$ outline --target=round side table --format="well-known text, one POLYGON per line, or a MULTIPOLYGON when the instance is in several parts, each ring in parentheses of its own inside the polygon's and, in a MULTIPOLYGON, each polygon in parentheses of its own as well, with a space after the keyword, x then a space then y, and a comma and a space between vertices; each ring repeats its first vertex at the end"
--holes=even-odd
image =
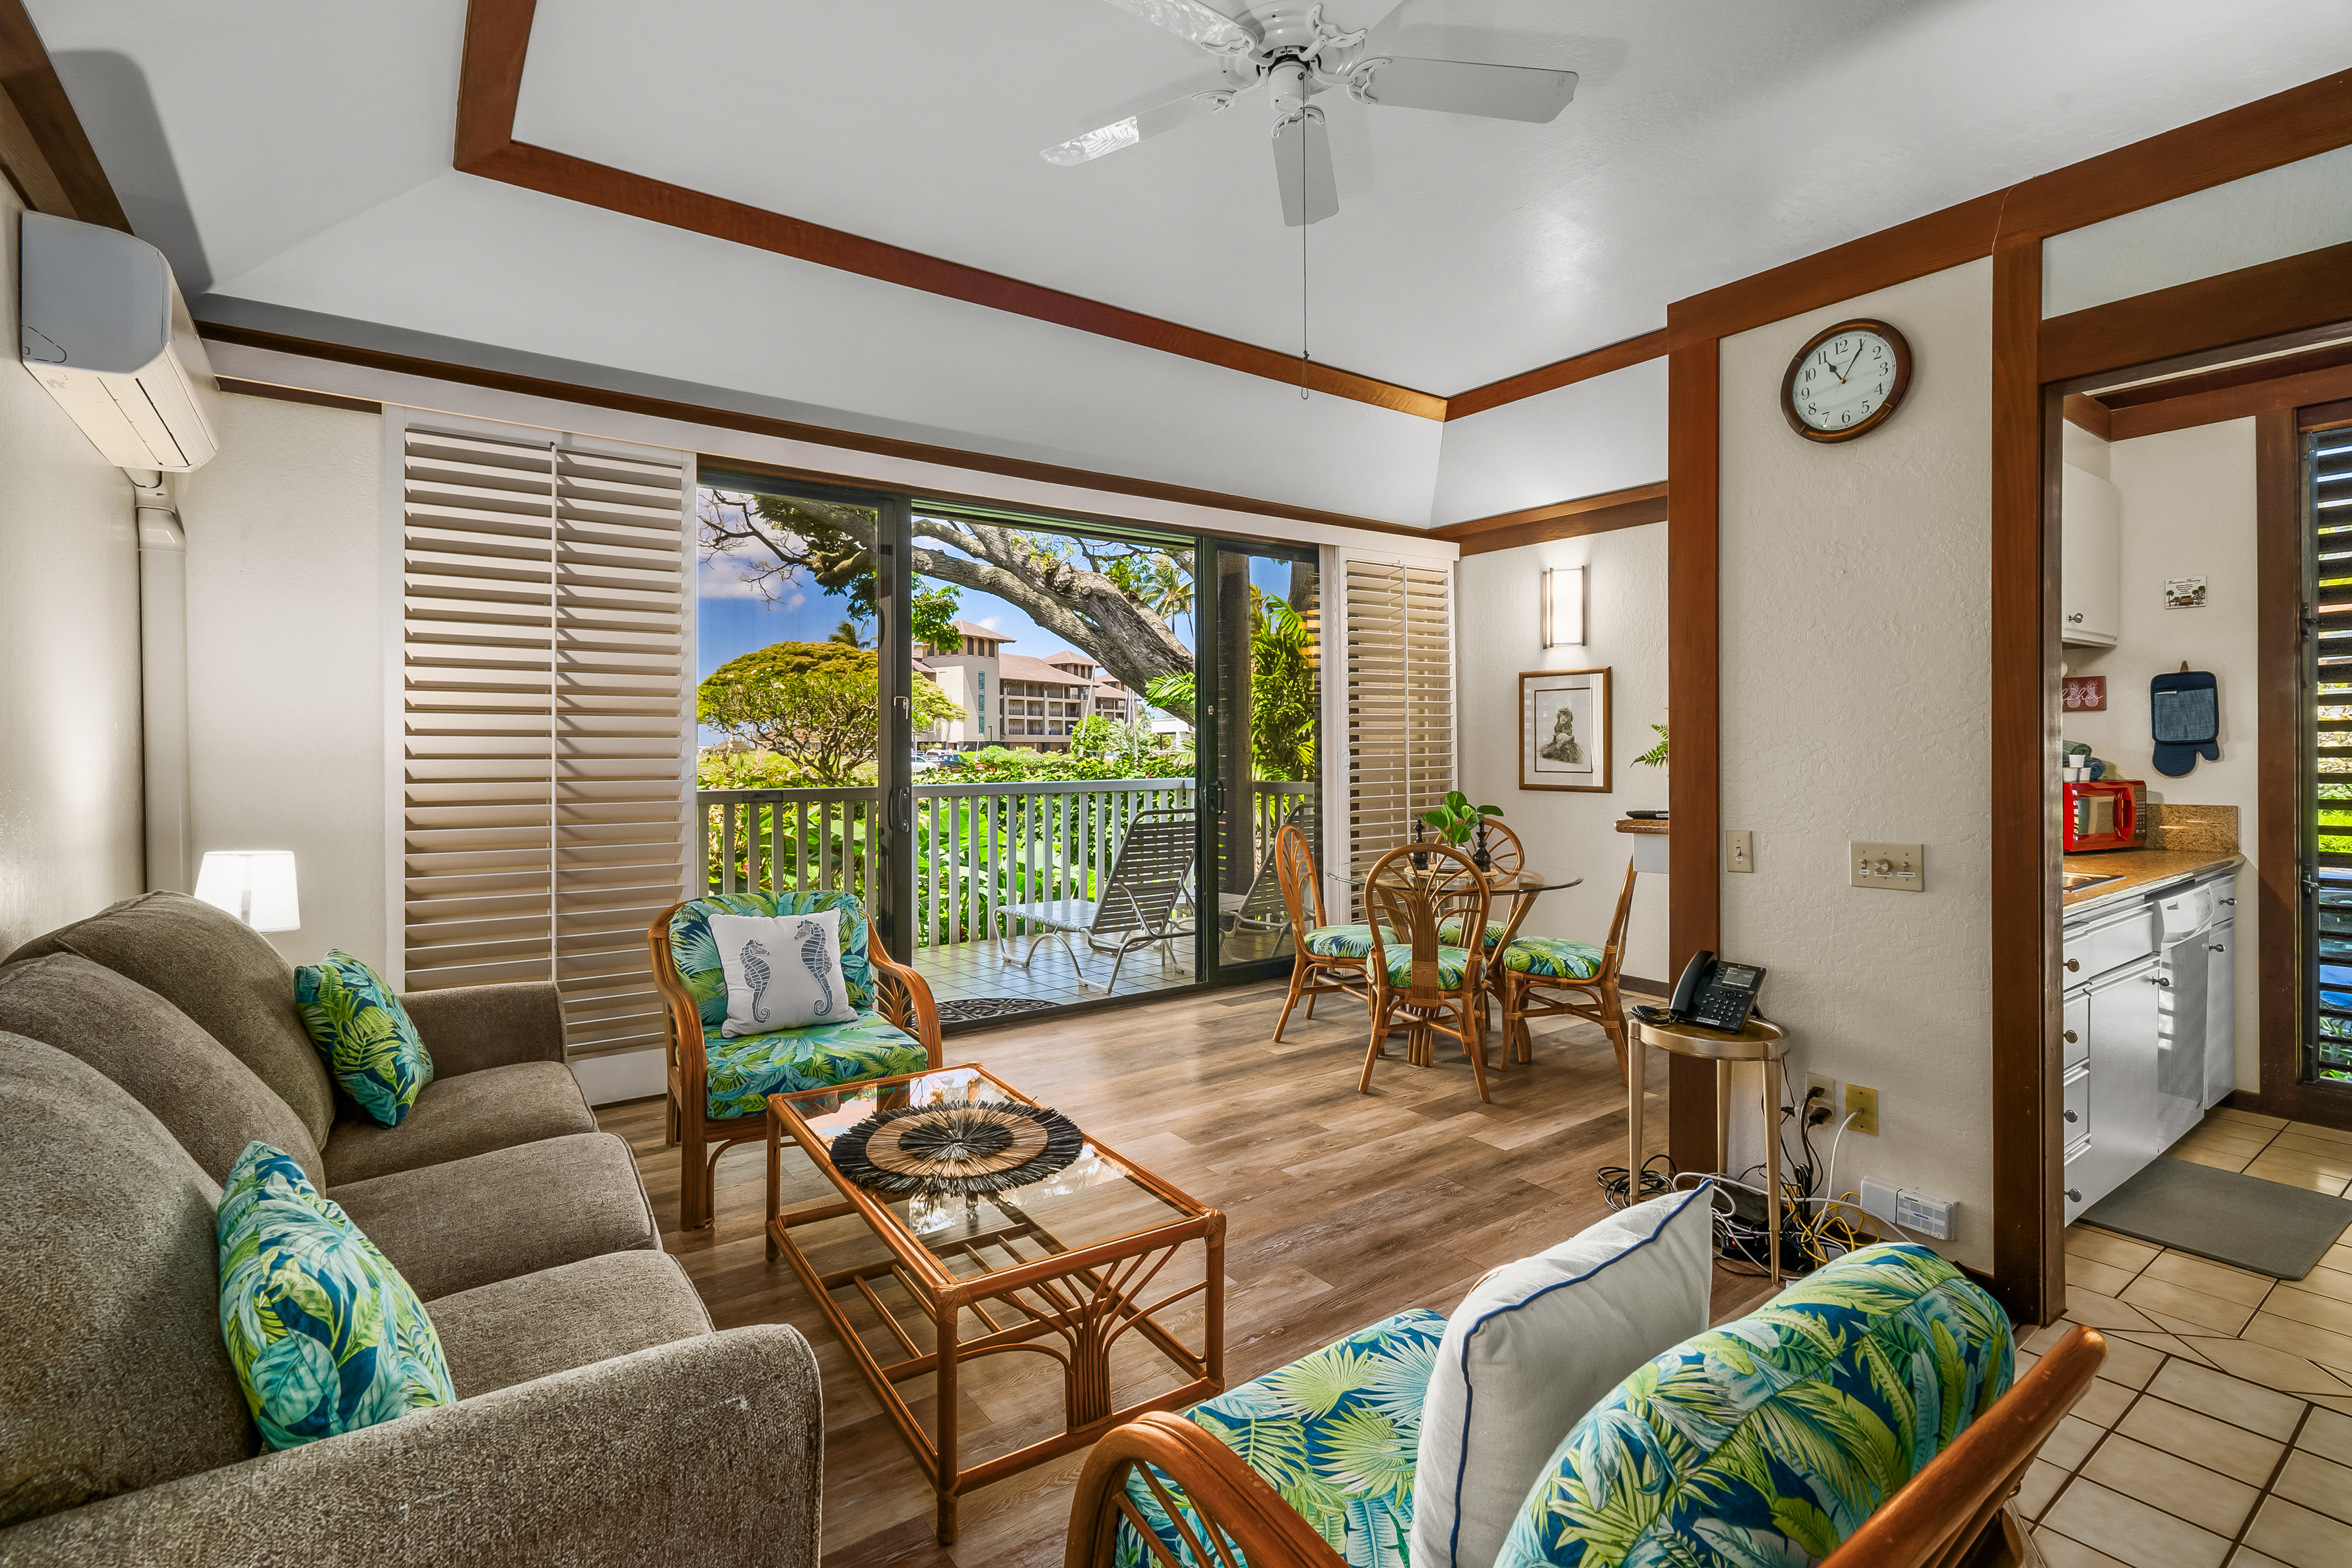
POLYGON ((1717 1062, 1717 1171, 1724 1172, 1728 1161, 1729 1066, 1735 1062, 1759 1062, 1763 1082, 1768 1247, 1770 1277, 1776 1287, 1783 1279, 1780 1254, 1782 1205, 1780 1185, 1780 1134, 1778 1121, 1783 1061, 1787 1053, 1786 1031, 1753 1013, 1740 1032, 1731 1033, 1692 1025, 1650 1023, 1627 1010, 1629 1025, 1629 1201, 1638 1201, 1643 1152, 1644 1046, 1654 1047, 1675 1055, 1717 1062))

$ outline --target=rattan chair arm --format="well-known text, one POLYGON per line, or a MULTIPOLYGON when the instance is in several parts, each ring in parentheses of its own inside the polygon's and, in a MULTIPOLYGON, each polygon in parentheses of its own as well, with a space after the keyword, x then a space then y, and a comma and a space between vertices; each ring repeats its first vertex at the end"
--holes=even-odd
POLYGON ((1227 1447, 1193 1423, 1166 1413, 1153 1413, 1113 1429, 1097 1441, 1076 1484, 1066 1543, 1066 1568, 1112 1568, 1129 1477, 1140 1467, 1153 1468, 1173 1481, 1190 1501, 1193 1519, 1179 1524, 1207 1531, 1191 1542, 1191 1562, 1181 1563, 1150 1530, 1138 1525, 1150 1563, 1159 1568, 1238 1568, 1244 1559, 1248 1568, 1344 1568, 1343 1561, 1308 1523, 1227 1447))
POLYGON ((677 975, 669 940, 670 922, 677 911, 692 900, 684 900, 665 910, 649 924, 647 935, 650 968, 663 999, 667 1021, 667 1067, 677 1078, 688 1100, 699 1105, 707 1082, 707 1060, 699 1009, 677 975))
POLYGON ((927 1051, 931 1068, 944 1066, 943 1042, 936 1004, 926 980, 918 971, 893 959, 869 934, 869 957, 877 974, 877 1011, 921 1043, 927 1051))

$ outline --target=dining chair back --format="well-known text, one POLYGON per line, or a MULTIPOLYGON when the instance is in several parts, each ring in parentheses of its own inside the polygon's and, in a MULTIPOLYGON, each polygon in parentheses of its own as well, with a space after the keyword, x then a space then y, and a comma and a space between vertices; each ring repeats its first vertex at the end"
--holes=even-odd
POLYGON ((1310 839, 1297 821, 1284 824, 1276 839, 1273 860, 1294 942, 1294 971, 1273 1038, 1279 1043, 1294 1008, 1304 998, 1311 1020, 1318 997, 1337 993, 1369 999, 1366 966, 1371 940, 1368 927, 1331 926, 1327 921, 1322 885, 1310 839))
POLYGON ((1576 1016, 1599 1025, 1611 1042, 1624 1079, 1628 1051, 1620 986, 1626 939, 1638 874, 1631 858, 1603 946, 1597 952, 1578 942, 1514 935, 1495 956, 1495 981, 1504 1003, 1504 1062, 1532 1062, 1531 1017, 1576 1016))
POLYGON ((1373 1063, 1380 1058, 1391 1022, 1402 1016, 1408 1029, 1407 1057, 1414 1065, 1430 1066, 1434 1034, 1452 1036, 1470 1059, 1481 1100, 1488 1100, 1484 1058, 1483 945, 1473 940, 1458 946, 1444 942, 1443 928, 1452 921, 1457 932, 1484 932, 1490 906, 1491 885, 1466 852, 1447 844, 1406 845, 1381 855, 1365 879, 1363 893, 1370 942, 1367 968, 1372 989, 1372 1028, 1359 1089, 1369 1092, 1373 1063))

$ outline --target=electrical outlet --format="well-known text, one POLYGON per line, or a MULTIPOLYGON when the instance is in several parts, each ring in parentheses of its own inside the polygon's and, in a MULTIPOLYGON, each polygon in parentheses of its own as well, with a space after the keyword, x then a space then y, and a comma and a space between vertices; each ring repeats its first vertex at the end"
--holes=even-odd
POLYGON ((1808 1073, 1805 1079, 1806 1094, 1805 1102, 1800 1122, 1801 1126, 1812 1126, 1811 1116, 1816 1109, 1826 1113, 1829 1120, 1833 1121, 1837 1116, 1838 1083, 1834 1079, 1817 1073, 1808 1073))
POLYGON ((1727 830, 1725 835, 1725 869, 1728 872, 1747 873, 1754 870, 1752 834, 1749 830, 1727 830))
POLYGON ((1848 1084, 1845 1089, 1844 1112, 1853 1116, 1850 1130, 1854 1132, 1875 1136, 1878 1131, 1878 1094, 1874 1089, 1848 1084))
POLYGON ((1909 891, 1924 891, 1924 845, 1849 841, 1848 860, 1851 884, 1855 887, 1909 891))

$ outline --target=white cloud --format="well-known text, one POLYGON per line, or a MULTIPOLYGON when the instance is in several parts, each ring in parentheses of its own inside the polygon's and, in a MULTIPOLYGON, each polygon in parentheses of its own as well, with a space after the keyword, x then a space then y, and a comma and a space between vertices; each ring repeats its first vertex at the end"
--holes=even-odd
POLYGON ((697 568, 697 595, 706 599, 763 599, 772 591, 782 609, 795 610, 806 602, 806 592, 798 571, 787 570, 782 581, 763 584, 756 579, 757 558, 747 554, 721 552, 702 554, 697 568))
POLYGON ((999 614, 982 617, 976 624, 992 631, 1003 631, 1004 617, 999 614))

